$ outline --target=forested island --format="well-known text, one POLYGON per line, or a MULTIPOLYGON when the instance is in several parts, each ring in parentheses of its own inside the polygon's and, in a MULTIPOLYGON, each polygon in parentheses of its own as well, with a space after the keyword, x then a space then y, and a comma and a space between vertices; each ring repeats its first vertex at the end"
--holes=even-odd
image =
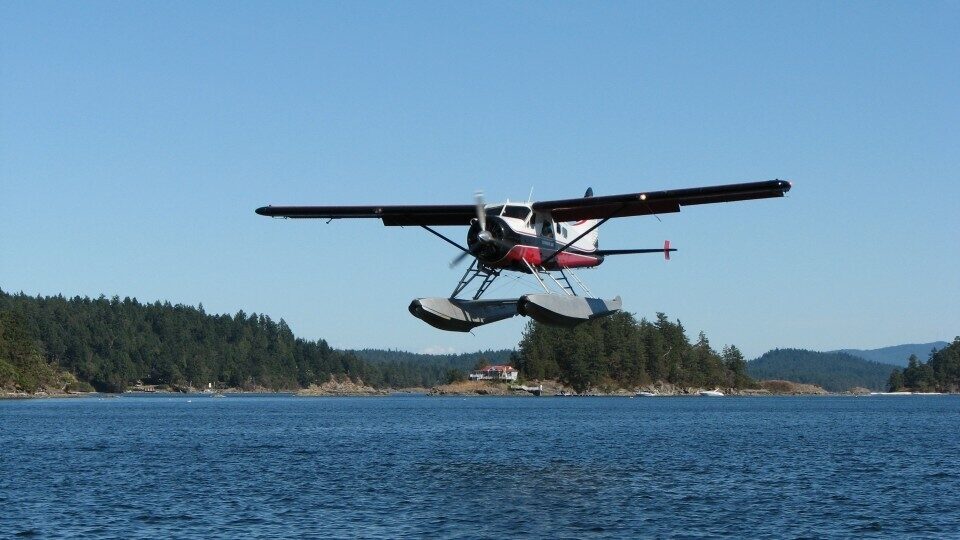
MULTIPOLYGON (((326 382, 334 376, 378 387, 427 387, 467 377, 459 363, 476 363, 481 355, 453 355, 430 362, 397 351, 342 351, 331 348, 324 340, 313 341, 295 337, 285 321, 258 314, 212 315, 197 307, 161 302, 145 304, 129 298, 38 297, 0 292, 0 387, 15 388, 25 392, 61 385, 64 377, 76 379, 75 388, 91 388, 104 392, 121 392, 138 383, 188 389, 209 385, 251 390, 291 391, 326 382), (377 357, 369 361, 360 356, 377 357)), ((491 357, 503 358, 509 351, 493 351, 491 357)))
POLYGON ((757 379, 778 379, 817 385, 830 392, 842 392, 856 387, 860 387, 874 391, 881 391, 886 387, 888 378, 895 366, 867 360, 844 352, 822 352, 800 349, 774 349, 753 360, 748 363, 748 374, 757 379))
POLYGON ((902 370, 896 368, 890 375, 888 385, 889 391, 948 392, 960 392, 960 336, 957 336, 951 344, 939 350, 932 351, 926 363, 919 361, 916 355, 911 355, 908 359, 907 367, 902 370))
POLYGON ((241 389, 296 390, 340 377, 379 388, 427 387, 464 379, 471 368, 492 363, 513 363, 525 379, 556 379, 582 392, 590 388, 630 388, 659 380, 683 386, 743 387, 755 384, 746 374, 744 356, 732 345, 717 354, 702 333, 694 344, 689 342, 682 325, 659 313, 655 322, 638 321, 626 312, 570 329, 528 324, 517 352, 505 350, 453 355, 420 355, 398 351, 371 350, 342 351, 331 348, 324 340, 313 341, 295 337, 285 321, 259 314, 207 314, 202 308, 164 302, 142 303, 132 298, 38 297, 0 292, 0 386, 30 392, 42 387, 65 386, 119 393, 138 383, 190 389, 214 385, 241 389))
MULTIPOLYGON (((528 323, 517 350, 491 350, 465 354, 431 355, 378 349, 336 350, 325 341, 296 338, 287 324, 262 314, 207 314, 203 308, 165 302, 143 303, 131 298, 36 296, 0 292, 0 391, 29 393, 45 389, 80 391, 122 392, 134 386, 151 385, 172 390, 188 391, 208 387, 261 391, 294 391, 334 381, 357 383, 378 389, 427 388, 464 380, 471 369, 488 364, 510 364, 518 369, 522 380, 556 381, 578 392, 632 389, 653 383, 664 383, 683 388, 758 388, 739 349, 731 344, 715 351, 702 331, 692 343, 683 325, 659 312, 653 322, 623 312, 568 329, 528 323)), ((913 356, 907 368, 888 376, 890 389, 956 391, 960 385, 960 338, 922 364, 913 356)))
POLYGON ((725 346, 719 353, 713 349, 704 333, 700 332, 696 341, 691 344, 682 323, 670 321, 664 313, 658 313, 655 321, 637 320, 629 313, 620 313, 571 328, 561 328, 530 323, 524 333, 513 363, 525 377, 533 379, 557 379, 580 392, 593 387, 632 388, 658 381, 666 382, 678 386, 708 388, 745 388, 757 385, 746 373, 746 361, 736 345, 725 346))

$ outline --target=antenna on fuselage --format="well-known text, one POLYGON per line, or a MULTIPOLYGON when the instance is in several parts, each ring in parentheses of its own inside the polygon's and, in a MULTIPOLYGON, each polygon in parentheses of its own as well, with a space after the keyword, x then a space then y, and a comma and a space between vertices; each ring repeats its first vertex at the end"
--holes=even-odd
POLYGON ((534 188, 534 186, 531 186, 527 202, 528 204, 532 202, 532 195, 534 188))

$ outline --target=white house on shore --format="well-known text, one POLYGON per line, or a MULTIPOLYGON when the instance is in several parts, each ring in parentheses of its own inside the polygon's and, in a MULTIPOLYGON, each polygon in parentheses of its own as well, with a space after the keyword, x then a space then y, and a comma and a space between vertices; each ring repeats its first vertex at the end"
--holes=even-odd
POLYGON ((470 380, 489 380, 516 381, 518 377, 518 370, 511 366, 507 365, 493 365, 477 370, 471 372, 469 376, 470 380))

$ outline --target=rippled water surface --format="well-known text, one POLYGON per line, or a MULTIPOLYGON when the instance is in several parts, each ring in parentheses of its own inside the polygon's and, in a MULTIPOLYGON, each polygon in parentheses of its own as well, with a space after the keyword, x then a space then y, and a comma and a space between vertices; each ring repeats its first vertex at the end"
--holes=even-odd
POLYGON ((495 537, 533 535, 553 537, 724 536, 772 537, 901 536, 960 537, 960 397, 779 398, 446 398, 393 396, 384 398, 206 397, 124 397, 0 402, 0 536, 167 537, 495 537))

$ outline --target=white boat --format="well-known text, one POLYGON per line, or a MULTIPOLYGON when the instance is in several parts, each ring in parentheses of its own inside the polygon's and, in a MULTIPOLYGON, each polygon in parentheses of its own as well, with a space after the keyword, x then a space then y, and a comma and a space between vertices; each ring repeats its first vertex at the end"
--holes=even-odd
POLYGON ((657 397, 659 394, 653 392, 643 391, 637 391, 635 395, 639 397, 657 397))
POLYGON ((712 397, 722 397, 725 395, 721 391, 717 390, 701 390, 698 394, 699 396, 712 397))

